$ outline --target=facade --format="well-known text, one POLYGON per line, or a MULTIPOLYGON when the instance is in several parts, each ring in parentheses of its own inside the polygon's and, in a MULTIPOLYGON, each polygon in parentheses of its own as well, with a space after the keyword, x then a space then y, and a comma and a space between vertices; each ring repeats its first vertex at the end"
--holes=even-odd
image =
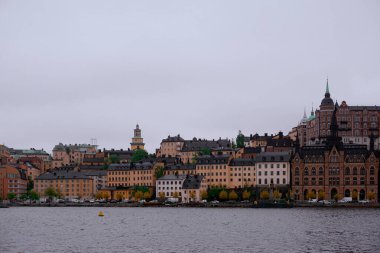
POLYGON ((253 159, 239 158, 235 158, 230 161, 229 166, 229 177, 228 188, 231 189, 237 188, 252 187, 256 186, 256 173, 255 160, 253 159))
POLYGON ((218 140, 213 140, 199 139, 193 138, 193 140, 186 140, 184 143, 180 153, 180 157, 182 162, 185 163, 194 163, 196 160, 196 158, 202 150, 207 149, 212 150, 216 150, 219 154, 218 149, 219 151, 225 149, 226 149, 228 153, 232 152, 233 151, 229 150, 232 146, 231 142, 227 139, 223 139, 219 138, 218 140))
POLYGON ((67 199, 72 199, 76 198, 89 199, 93 198, 95 193, 94 190, 94 181, 91 177, 87 176, 81 172, 79 172, 67 167, 63 167, 42 174, 36 178, 35 183, 35 189, 37 193, 41 196, 45 196, 45 190, 50 187, 52 188, 61 195, 60 197, 67 199))
POLYGON ((150 162, 143 162, 139 163, 119 164, 111 164, 107 171, 107 187, 130 187, 139 186, 154 187, 155 183, 154 174, 154 165, 150 162))
POLYGON ((175 157, 179 156, 185 141, 184 139, 179 136, 181 135, 174 136, 170 136, 169 134, 168 138, 162 140, 161 145, 160 143, 160 148, 157 153, 157 157, 175 157))
POLYGON ((11 159, 10 153, 8 148, 5 146, 0 144, 0 165, 5 165, 9 163, 10 163, 11 159))
POLYGON ((203 176, 199 175, 187 175, 183 183, 181 191, 182 202, 186 203, 193 202, 200 202, 202 199, 202 195, 201 197, 202 192, 206 192, 207 190, 207 185, 205 181, 204 183, 203 176))
POLYGON ((196 174, 203 176, 205 181, 209 187, 223 187, 227 188, 229 181, 229 174, 228 165, 230 160, 230 156, 228 155, 213 156, 205 155, 206 156, 201 156, 197 158, 196 169, 196 174))
POLYGON ((172 165, 168 165, 163 168, 164 172, 164 175, 177 175, 175 174, 182 175, 194 175, 196 171, 196 165, 194 164, 176 164, 172 165))
POLYGON ((286 152, 282 152, 278 153, 269 152, 267 153, 262 153, 256 156, 255 161, 256 159, 256 180, 257 186, 262 187, 269 188, 286 187, 290 185, 290 154, 286 152))
POLYGON ((60 167, 71 164, 80 164, 84 161, 85 154, 95 154, 97 151, 97 145, 83 144, 77 144, 71 145, 73 144, 65 145, 61 143, 60 143, 54 147, 53 150, 53 155, 52 168, 60 167))
POLYGON ((4 166, 0 166, 0 198, 4 199, 8 199, 8 194, 11 193, 15 194, 18 199, 22 195, 20 194, 26 193, 27 189, 27 180, 26 171, 16 167, 17 166, 9 165, 2 165, 4 166))
POLYGON ((182 199, 182 189, 183 183, 187 176, 183 175, 166 175, 156 180, 156 198, 160 198, 160 194, 164 194, 165 198, 175 197, 177 195, 178 199, 182 199))
POLYGON ((135 129, 134 130, 134 137, 132 139, 131 145, 131 149, 132 151, 136 150, 141 149, 143 150, 145 145, 143 142, 143 139, 141 135, 141 129, 140 129, 138 124, 137 124, 135 129))
POLYGON ((375 140, 374 145, 375 151, 380 149, 379 133, 380 129, 380 106, 349 106, 346 101, 342 101, 340 105, 332 100, 328 84, 327 82, 325 95, 318 110, 311 113, 310 117, 306 117, 306 113, 297 128, 298 136, 301 146, 319 144, 325 142, 327 137, 331 135, 330 128, 332 115, 336 107, 336 115, 338 127, 338 136, 341 137, 344 144, 353 144, 366 145, 368 150, 370 143, 370 136, 374 134, 375 140))

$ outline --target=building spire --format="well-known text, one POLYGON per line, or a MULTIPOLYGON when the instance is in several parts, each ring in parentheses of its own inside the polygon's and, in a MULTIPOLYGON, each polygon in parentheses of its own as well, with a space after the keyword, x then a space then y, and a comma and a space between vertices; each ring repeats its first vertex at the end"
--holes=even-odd
POLYGON ((326 94, 331 92, 329 92, 329 87, 328 78, 327 76, 326 90, 326 94))

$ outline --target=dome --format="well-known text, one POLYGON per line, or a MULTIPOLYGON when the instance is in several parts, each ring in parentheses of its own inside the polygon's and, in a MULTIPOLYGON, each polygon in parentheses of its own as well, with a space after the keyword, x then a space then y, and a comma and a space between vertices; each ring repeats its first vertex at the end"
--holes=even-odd
POLYGON ((330 106, 334 107, 334 103, 332 99, 331 100, 330 96, 324 96, 326 97, 322 100, 321 105, 322 106, 330 106))

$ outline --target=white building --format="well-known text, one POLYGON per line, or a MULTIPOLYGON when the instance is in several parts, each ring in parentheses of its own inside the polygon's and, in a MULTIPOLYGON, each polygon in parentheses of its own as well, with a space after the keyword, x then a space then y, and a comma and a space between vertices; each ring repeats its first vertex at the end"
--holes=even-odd
POLYGON ((165 198, 169 198, 174 196, 174 193, 178 193, 178 198, 181 199, 182 195, 181 191, 183 183, 186 177, 185 175, 166 175, 156 180, 156 198, 160 198, 160 193, 164 193, 165 194, 165 198))
POLYGON ((289 185, 290 183, 290 154, 286 152, 268 152, 264 153, 261 153, 255 157, 256 163, 256 180, 257 186, 268 187, 273 187, 289 185))

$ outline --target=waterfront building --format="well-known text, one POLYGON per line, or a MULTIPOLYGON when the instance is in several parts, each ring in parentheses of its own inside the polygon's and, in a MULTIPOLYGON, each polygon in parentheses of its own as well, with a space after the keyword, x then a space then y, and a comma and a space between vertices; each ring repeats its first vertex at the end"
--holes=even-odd
POLYGON ((131 150, 133 151, 138 149, 142 149, 143 150, 145 145, 143 141, 143 139, 141 135, 141 129, 140 129, 138 124, 137 124, 135 129, 134 130, 134 137, 132 139, 131 146, 131 150))
POLYGON ((173 165, 168 165, 163 168, 164 175, 177 175, 175 174, 184 175, 194 175, 196 172, 196 165, 194 164, 171 164, 173 165))
POLYGON ((187 176, 183 175, 166 175, 162 177, 161 177, 156 180, 156 198, 158 198, 162 197, 161 195, 165 196, 165 198, 175 197, 181 199, 182 199, 182 189, 183 183, 187 176))
POLYGON ((236 158, 230 160, 228 168, 229 179, 227 185, 229 189, 249 187, 253 187, 256 186, 256 172, 255 161, 254 159, 246 158, 236 158))
POLYGON ((8 148, 5 146, 0 144, 0 165, 5 165, 9 163, 10 163, 11 159, 10 153, 8 148))
POLYGON ((158 156, 156 157, 178 157, 181 151, 185 141, 179 134, 176 136, 169 136, 161 141, 160 147, 157 151, 156 155, 158 156))
POLYGON ((155 180, 154 175, 154 164, 150 162, 137 162, 139 163, 117 164, 111 164, 107 171, 107 187, 127 187, 144 186, 152 188, 154 187, 155 180))
POLYGON ((243 147, 245 148, 241 148, 236 154, 236 158, 240 158, 253 159, 260 153, 261 153, 262 149, 261 147, 243 147))
POLYGON ((66 165, 72 164, 76 164, 78 165, 82 163, 84 158, 85 154, 95 154, 97 151, 97 145, 83 144, 74 144, 65 145, 61 143, 60 143, 53 148, 53 155, 52 168, 60 167, 66 165))
POLYGON ((229 175, 228 166, 231 156, 227 155, 220 155, 216 156, 212 155, 205 155, 197 157, 196 164, 196 174, 203 176, 205 181, 209 187, 227 187, 229 183, 229 175))
POLYGON ((0 167, 0 198, 4 199, 8 199, 8 194, 13 193, 18 198, 22 195, 20 194, 26 193, 27 189, 27 178, 26 171, 17 167, 18 166, 10 165, 3 165, 1 166, 0 167))
MULTIPOLYGON (((202 152, 205 150, 211 150, 209 151, 216 150, 219 154, 218 150, 228 149, 232 147, 231 141, 227 139, 223 139, 219 138, 218 140, 214 140, 198 139, 194 138, 191 140, 186 140, 184 143, 180 153, 180 157, 182 162, 185 163, 193 163, 197 160, 196 159, 200 152, 202 152)), ((233 151, 230 150, 226 150, 229 154, 233 151)))
POLYGON ((256 180, 257 186, 261 187, 270 188, 282 188, 290 186, 290 154, 287 152, 264 152, 257 155, 255 159, 256 163, 256 180))
POLYGON ((37 177, 34 183, 35 185, 35 189, 40 196, 45 196, 45 190, 48 188, 53 188, 62 198, 69 199, 77 198, 88 199, 93 198, 95 193, 94 190, 94 181, 91 177, 87 176, 83 173, 75 170, 75 166, 64 166, 44 173, 37 177))
POLYGON ((345 143, 339 134, 340 128, 338 118, 339 106, 336 104, 329 121, 329 134, 323 143, 305 146, 297 148, 292 160, 292 187, 296 200, 308 200, 311 191, 313 196, 331 199, 339 197, 356 197, 361 200, 371 197, 378 200, 379 184, 379 152, 375 150, 375 138, 373 134, 370 138, 369 149, 364 145, 345 143), (325 195, 318 196, 320 193, 325 195))
MULTIPOLYGON (((29 166, 31 169, 33 166, 34 170, 32 173, 34 179, 37 174, 37 176, 42 173, 50 169, 50 165, 38 157, 22 157, 17 160, 18 165, 19 164, 25 164, 29 166)), ((30 173, 28 173, 28 176, 30 176, 30 173)))
POLYGON ((380 106, 350 106, 346 101, 342 101, 340 105, 331 98, 328 81, 326 87, 325 95, 317 111, 312 110, 310 117, 304 116, 297 128, 299 142, 301 147, 308 145, 320 144, 326 141, 327 137, 331 135, 330 128, 332 115, 336 108, 336 117, 339 131, 337 136, 342 137, 343 144, 355 144, 366 145, 368 150, 370 143, 370 137, 372 133, 375 137, 374 146, 375 150, 380 150, 380 144, 379 136, 380 126, 380 106))
POLYGON ((207 192, 207 184, 203 179, 204 177, 200 175, 187 175, 184 181, 183 180, 182 188, 180 192, 181 197, 182 197, 181 201, 185 203, 194 202, 200 202, 202 199, 202 192, 207 192))

